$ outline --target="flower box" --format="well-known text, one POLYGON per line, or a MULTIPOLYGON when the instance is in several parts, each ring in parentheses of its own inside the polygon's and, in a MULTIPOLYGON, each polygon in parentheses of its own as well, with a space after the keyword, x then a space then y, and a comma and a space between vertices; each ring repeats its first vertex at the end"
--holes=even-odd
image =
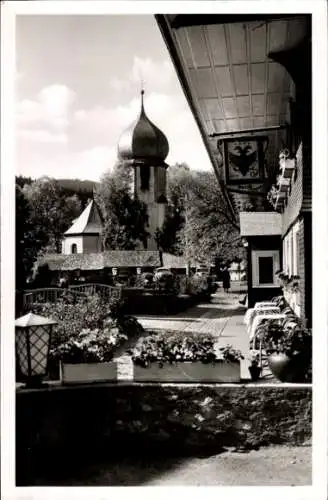
POLYGON ((287 158, 289 159, 280 159, 280 168, 282 177, 287 178, 291 178, 295 169, 295 159, 291 159, 287 158))
POLYGON ((151 382, 174 383, 178 382, 187 383, 240 383, 240 361, 231 362, 224 360, 217 360, 214 362, 208 363, 204 363, 200 361, 188 362, 187 361, 161 364, 158 362, 151 362, 146 368, 134 363, 134 382, 151 382))
POLYGON ((287 198, 287 194, 286 192, 282 192, 278 191, 277 196, 275 203, 275 208, 283 206, 287 198))
POLYGON ((278 187, 278 191, 281 193, 283 192, 288 193, 290 188, 290 182, 291 182, 290 178, 286 178, 280 175, 278 178, 277 183, 278 187))
POLYGON ((60 363, 61 380, 63 384, 81 384, 113 381, 117 381, 117 363, 113 361, 108 362, 90 363, 60 363))

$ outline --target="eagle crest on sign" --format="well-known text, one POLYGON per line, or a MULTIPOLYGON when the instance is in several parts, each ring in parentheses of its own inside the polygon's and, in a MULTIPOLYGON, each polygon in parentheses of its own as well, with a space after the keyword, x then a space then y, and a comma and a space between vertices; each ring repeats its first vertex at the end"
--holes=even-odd
POLYGON ((247 175, 254 177, 258 175, 258 159, 257 146, 256 142, 254 143, 248 143, 244 144, 240 143, 234 143, 231 148, 232 150, 229 151, 229 162, 233 170, 234 171, 240 173, 244 177, 247 175))

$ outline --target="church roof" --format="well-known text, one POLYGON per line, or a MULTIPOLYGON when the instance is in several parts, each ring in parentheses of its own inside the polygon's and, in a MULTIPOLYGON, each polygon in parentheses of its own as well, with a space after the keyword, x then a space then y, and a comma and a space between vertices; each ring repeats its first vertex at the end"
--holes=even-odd
POLYGON ((147 161, 155 163, 163 163, 167 156, 169 151, 169 146, 168 141, 163 132, 150 121, 145 112, 143 101, 144 90, 141 93, 141 110, 138 119, 130 125, 128 129, 124 131, 119 140, 118 147, 118 155, 122 160, 135 161, 147 161))
POLYGON ((63 234, 66 236, 73 235, 92 234, 96 234, 100 233, 102 229, 102 225, 100 213, 96 203, 92 200, 78 218, 74 222, 72 226, 63 234))
POLYGON ((186 267, 186 262, 184 258, 167 253, 163 253, 161 257, 161 251, 133 250, 115 250, 96 253, 74 254, 48 254, 38 259, 38 265, 48 264, 50 271, 67 271, 82 270, 86 271, 99 270, 106 268, 120 267, 135 268, 137 267, 146 268, 168 267, 177 269, 186 267))
POLYGON ((48 254, 38 260, 38 265, 48 264, 50 271, 67 271, 82 270, 86 271, 99 270, 106 268, 121 267, 135 268, 136 267, 159 267, 162 265, 161 256, 159 251, 134 250, 124 251, 119 250, 117 251, 107 251, 98 253, 72 254, 67 255, 63 254, 48 254))

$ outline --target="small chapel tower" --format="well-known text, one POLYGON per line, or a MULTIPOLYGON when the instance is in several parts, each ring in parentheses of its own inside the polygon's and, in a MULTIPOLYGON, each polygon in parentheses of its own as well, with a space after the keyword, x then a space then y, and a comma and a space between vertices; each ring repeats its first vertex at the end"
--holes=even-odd
POLYGON ((167 204, 166 189, 166 170, 168 166, 165 161, 169 151, 169 145, 166 136, 150 121, 145 112, 144 107, 144 90, 141 91, 141 110, 138 118, 121 136, 118 145, 118 155, 120 159, 126 162, 134 168, 134 196, 146 204, 148 216, 148 231, 150 234, 145 249, 150 250, 158 250, 155 236, 157 230, 162 228, 164 222, 167 204))
POLYGON ((62 244, 62 254, 66 254, 66 255, 78 253, 97 253, 102 251, 102 222, 99 210, 94 200, 92 200, 78 218, 74 221, 72 225, 64 234, 64 238, 62 244))

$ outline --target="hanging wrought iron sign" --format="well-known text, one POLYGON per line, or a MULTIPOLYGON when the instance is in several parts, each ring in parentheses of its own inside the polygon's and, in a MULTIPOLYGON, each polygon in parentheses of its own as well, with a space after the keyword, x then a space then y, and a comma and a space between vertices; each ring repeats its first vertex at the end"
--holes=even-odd
POLYGON ((224 161, 225 181, 226 185, 262 183, 265 177, 264 156, 264 144, 267 143, 267 137, 252 137, 232 138, 222 140, 224 161))

